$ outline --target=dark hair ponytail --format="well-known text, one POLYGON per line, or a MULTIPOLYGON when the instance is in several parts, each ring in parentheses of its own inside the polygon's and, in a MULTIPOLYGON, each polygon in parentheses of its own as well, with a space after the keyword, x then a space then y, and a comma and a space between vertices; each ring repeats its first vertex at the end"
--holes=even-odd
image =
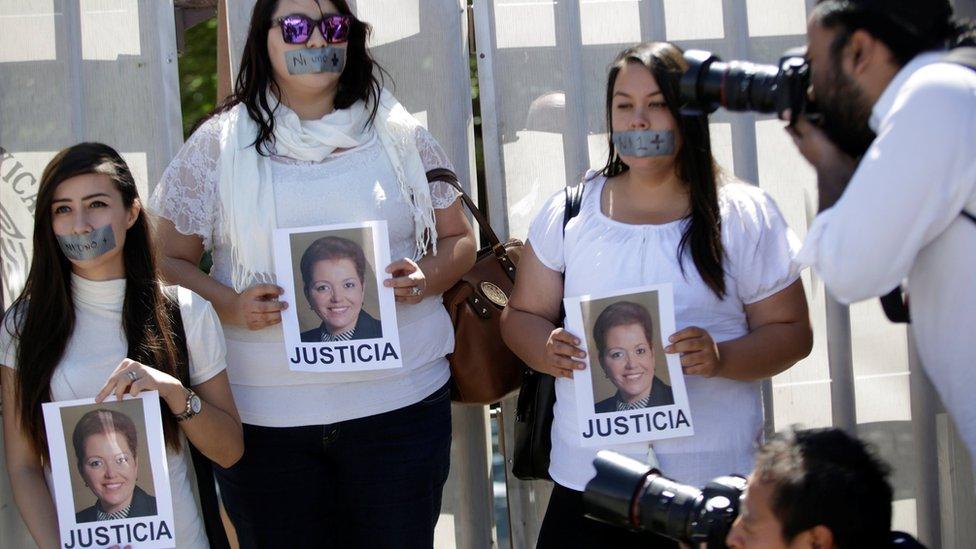
POLYGON ((687 116, 680 113, 679 86, 680 79, 687 67, 681 49, 669 42, 641 43, 621 52, 610 66, 606 92, 606 121, 610 143, 608 161, 600 172, 607 177, 613 177, 629 170, 614 148, 611 109, 615 83, 621 69, 629 63, 640 64, 649 70, 660 87, 669 110, 676 121, 682 144, 675 156, 676 174, 689 190, 691 212, 677 250, 678 261, 683 274, 685 250, 689 248, 694 263, 702 279, 719 299, 723 299, 726 291, 723 264, 724 253, 721 238, 721 218, 718 200, 717 178, 720 171, 712 155, 709 126, 707 115, 687 116))

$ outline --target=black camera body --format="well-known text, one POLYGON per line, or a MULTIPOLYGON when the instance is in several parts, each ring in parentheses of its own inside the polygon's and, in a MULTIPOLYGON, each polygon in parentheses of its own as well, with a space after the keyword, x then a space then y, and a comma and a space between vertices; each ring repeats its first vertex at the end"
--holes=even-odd
POLYGON ((618 526, 634 530, 650 531, 682 542, 694 544, 706 543, 709 548, 724 548, 727 535, 739 511, 740 498, 747 484, 744 477, 731 475, 717 478, 711 481, 702 489, 680 484, 661 475, 659 471, 637 461, 610 451, 600 451, 594 462, 597 474, 586 486, 583 498, 588 516, 618 526))
POLYGON ((732 111, 745 111, 782 114, 788 109, 791 113, 791 124, 801 116, 816 118, 817 109, 809 97, 810 77, 810 66, 805 57, 805 48, 796 48, 787 51, 782 57, 778 66, 757 64, 745 61, 724 62, 715 54, 701 50, 689 50, 683 55, 689 67, 681 78, 679 90, 683 113, 690 115, 710 114, 720 106, 732 111))

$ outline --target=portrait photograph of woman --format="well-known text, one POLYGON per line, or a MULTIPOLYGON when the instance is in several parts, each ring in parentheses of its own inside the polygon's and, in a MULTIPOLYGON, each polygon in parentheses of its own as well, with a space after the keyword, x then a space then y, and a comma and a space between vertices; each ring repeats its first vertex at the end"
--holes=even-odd
POLYGON ((390 274, 383 267, 389 264, 389 229, 384 221, 361 222, 279 229, 274 236, 275 275, 285 289, 280 299, 296 304, 282 313, 282 329, 289 366, 294 371, 335 372, 395 369, 402 366, 397 319, 397 298, 392 288, 386 286, 382 279, 390 274))
MULTIPOLYGON (((300 257, 301 286, 309 308, 321 323, 301 332, 301 342, 324 342, 382 338, 382 328, 377 308, 372 306, 372 314, 364 308, 369 285, 369 296, 375 303, 376 289, 372 276, 373 268, 368 263, 362 245, 351 239, 332 235, 317 238, 306 248, 300 257), (367 270, 371 276, 367 279, 367 270)), ((307 313, 299 322, 304 327, 307 323, 307 313)))
POLYGON ((49 446, 52 487, 61 543, 67 546, 86 546, 97 538, 109 544, 132 545, 137 541, 139 547, 178 547, 172 488, 169 477, 159 392, 147 390, 136 397, 126 396, 122 401, 113 397, 99 402, 92 398, 50 402, 42 406, 49 446), (120 524, 129 525, 128 529, 115 527, 120 524), (106 538, 97 532, 108 532, 106 538))
MULTIPOLYGON (((140 424, 137 429, 136 422, 128 413, 102 406, 87 412, 75 423, 71 436, 71 440, 78 471, 86 489, 75 492, 76 520, 80 523, 149 516, 156 515, 157 509, 155 497, 137 485, 140 480, 152 492, 152 474, 140 473, 140 458, 139 440, 145 438, 145 426, 140 424), (93 494, 96 501, 93 505, 84 506, 93 494)), ((148 471, 148 462, 144 459, 144 463, 148 471)))
POLYGON ((597 317, 592 331, 596 352, 592 355, 602 371, 602 377, 599 369, 593 369, 594 408, 596 413, 617 412, 674 404, 674 397, 669 383, 665 383, 664 379, 669 379, 666 362, 662 359, 660 368, 656 367, 658 361, 655 357, 664 356, 654 336, 654 321, 651 313, 646 306, 630 301, 617 301, 604 308, 597 317), (599 398, 610 389, 612 396, 599 398))
POLYGON ((572 381, 576 399, 577 433, 583 446, 593 446, 653 441, 693 435, 694 430, 685 377, 680 364, 674 355, 665 352, 665 337, 675 331, 673 287, 669 284, 659 284, 565 298, 566 328, 585 335, 580 342, 584 353, 585 367, 574 374, 572 381))

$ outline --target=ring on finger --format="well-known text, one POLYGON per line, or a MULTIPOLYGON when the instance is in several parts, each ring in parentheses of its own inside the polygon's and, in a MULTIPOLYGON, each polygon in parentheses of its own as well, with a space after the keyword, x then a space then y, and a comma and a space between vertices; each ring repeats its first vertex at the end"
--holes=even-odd
POLYGON ((417 286, 415 286, 411 288, 410 295, 413 296, 418 296, 422 294, 422 290, 417 286))
POLYGON ((131 382, 134 382, 139 379, 139 378, 138 374, 134 371, 130 371, 126 373, 126 375, 131 382))

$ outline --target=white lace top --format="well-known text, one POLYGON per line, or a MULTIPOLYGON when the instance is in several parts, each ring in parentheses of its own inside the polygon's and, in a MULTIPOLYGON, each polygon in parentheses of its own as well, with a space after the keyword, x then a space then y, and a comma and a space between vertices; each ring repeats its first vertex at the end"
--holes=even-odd
MULTIPOLYGON (((453 330, 440 295, 429 296, 417 305, 396 304, 404 368, 394 370, 326 374, 289 371, 280 325, 257 331, 225 324, 228 372, 238 408, 244 423, 273 427, 325 424, 386 412, 418 402, 446 382, 450 374, 445 356, 453 350, 453 330)), ((393 169, 377 137, 362 146, 334 154, 319 164, 273 156, 274 204, 279 228, 287 228, 375 220, 387 220, 392 259, 414 256, 414 228, 411 211, 398 188, 393 169)), ((173 222, 179 233, 199 236, 213 257, 212 278, 223 284, 231 286, 230 248, 222 236, 218 183, 219 177, 219 118, 208 120, 191 136, 168 167, 150 200, 151 211, 173 222)), ((454 168, 443 150, 426 129, 418 128, 416 140, 425 169, 454 168)), ((450 207, 459 194, 445 182, 434 182, 430 187, 434 209, 450 207)), ((288 305, 302 307, 306 303, 293 303, 288 305)))

